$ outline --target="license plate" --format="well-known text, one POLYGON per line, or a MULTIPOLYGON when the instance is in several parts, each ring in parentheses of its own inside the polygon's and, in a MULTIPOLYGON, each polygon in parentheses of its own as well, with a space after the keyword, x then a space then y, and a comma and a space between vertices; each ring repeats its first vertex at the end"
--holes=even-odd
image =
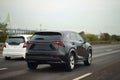
POLYGON ((11 48, 15 48, 13 49, 20 47, 18 46, 11 46, 11 48))

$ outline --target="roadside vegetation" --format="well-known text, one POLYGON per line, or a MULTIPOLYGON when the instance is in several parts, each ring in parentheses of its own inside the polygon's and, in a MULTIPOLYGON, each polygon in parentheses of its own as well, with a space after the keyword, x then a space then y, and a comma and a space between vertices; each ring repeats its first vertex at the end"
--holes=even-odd
POLYGON ((105 44, 118 43, 120 42, 120 35, 111 35, 108 33, 101 33, 98 35, 93 34, 89 33, 87 33, 87 34, 83 31, 78 34, 83 35, 81 36, 87 40, 85 41, 89 41, 93 44, 105 44))
MULTIPOLYGON (((8 35, 15 35, 13 34, 8 34, 8 30, 7 25, 8 24, 0 22, 0 43, 6 42, 5 41, 8 35)), ((22 33, 25 34, 34 34, 34 32, 24 32, 26 33, 22 33)))
POLYGON ((7 33, 7 24, 3 23, 0 23, 0 42, 4 42, 5 41, 8 34, 7 33))
MULTIPOLYGON (((111 35, 108 33, 101 33, 98 35, 90 33, 86 33, 83 31, 82 31, 78 34, 83 35, 81 36, 87 40, 85 41, 89 41, 93 44, 96 43, 100 44, 109 43, 116 42, 120 42, 120 35, 111 35)), ((0 42, 5 42, 7 35, 8 35, 7 30, 7 24, 3 23, 0 23, 0 42)), ((26 34, 34 34, 34 32, 25 32, 27 33, 23 33, 26 34)))

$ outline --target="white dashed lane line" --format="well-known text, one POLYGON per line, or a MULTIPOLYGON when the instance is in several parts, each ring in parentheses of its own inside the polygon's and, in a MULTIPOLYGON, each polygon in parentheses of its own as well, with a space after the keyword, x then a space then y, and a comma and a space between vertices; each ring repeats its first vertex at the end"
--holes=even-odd
POLYGON ((9 68, 0 68, 0 72, 1 70, 5 70, 9 68))
POLYGON ((91 73, 87 73, 83 75, 72 80, 80 80, 93 74, 91 73))
MULTIPOLYGON (((113 51, 111 50, 113 49, 109 49, 105 51, 110 51, 112 52, 106 52, 101 54, 93 55, 93 58, 99 57, 107 55, 114 54, 120 52, 120 50, 113 51)), ((91 73, 87 73, 83 75, 72 80, 80 80, 93 74, 91 73)))

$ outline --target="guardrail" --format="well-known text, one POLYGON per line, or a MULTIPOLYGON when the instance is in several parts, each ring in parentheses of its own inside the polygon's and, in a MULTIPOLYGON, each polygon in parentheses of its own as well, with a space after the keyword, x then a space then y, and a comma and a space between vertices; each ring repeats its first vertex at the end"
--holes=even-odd
POLYGON ((94 41, 90 42, 92 45, 103 44, 111 44, 111 41, 94 41))
POLYGON ((93 45, 99 45, 106 44, 104 45, 111 44, 120 44, 120 42, 116 42, 108 41, 91 41, 93 42, 89 42, 93 45))

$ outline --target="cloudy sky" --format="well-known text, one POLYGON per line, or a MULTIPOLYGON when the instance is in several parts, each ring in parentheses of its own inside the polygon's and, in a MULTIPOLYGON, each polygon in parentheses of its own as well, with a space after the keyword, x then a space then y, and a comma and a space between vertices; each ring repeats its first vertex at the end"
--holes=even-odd
POLYGON ((11 19, 10 17, 11 24, 13 28, 19 28, 30 29, 39 30, 40 28, 40 23, 43 30, 70 30, 78 32, 83 31, 84 31, 87 33, 91 33, 98 34, 102 32, 107 32, 111 34, 119 34, 120 36, 120 0, 0 0, 0 20, 2 21, 6 21, 6 18, 9 12, 11 19))

